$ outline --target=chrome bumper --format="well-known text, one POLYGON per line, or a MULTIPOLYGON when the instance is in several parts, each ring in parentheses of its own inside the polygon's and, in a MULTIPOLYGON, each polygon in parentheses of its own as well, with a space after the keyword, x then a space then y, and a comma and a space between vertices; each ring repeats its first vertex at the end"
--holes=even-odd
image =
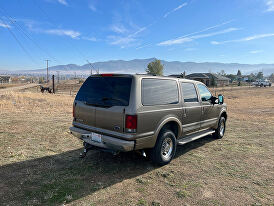
POLYGON ((89 138, 86 138, 86 136, 91 134, 91 132, 87 130, 82 129, 75 127, 70 127, 70 130, 71 134, 87 143, 101 148, 113 150, 117 151, 121 151, 125 152, 134 150, 134 148, 135 142, 133 141, 122 140, 120 139, 104 135, 102 135, 102 141, 101 143, 93 141, 89 138))

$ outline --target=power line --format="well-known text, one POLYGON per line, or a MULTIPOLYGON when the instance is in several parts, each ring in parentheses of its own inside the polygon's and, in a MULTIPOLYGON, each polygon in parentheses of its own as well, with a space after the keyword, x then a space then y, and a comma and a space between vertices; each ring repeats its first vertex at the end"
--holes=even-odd
POLYGON ((34 39, 35 38, 32 38, 30 34, 26 31, 25 30, 18 22, 17 24, 17 21, 7 14, 8 13, 4 11, 2 7, 2 10, 0 7, 0 11, 1 9, 3 14, 6 13, 6 15, 4 15, 15 27, 16 30, 20 32, 26 37, 39 49, 45 54, 51 58, 52 59, 53 59, 58 62, 58 60, 54 57, 47 51, 40 46, 34 39))
MULTIPOLYGON (((25 48, 23 45, 12 31, 9 27, 6 27, 10 33, 16 41, 21 48, 25 53, 31 60, 32 62, 36 64, 35 60, 34 60, 30 54, 25 48)), ((0 18, 4 23, 8 25, 6 21, 1 17, 0 18)))

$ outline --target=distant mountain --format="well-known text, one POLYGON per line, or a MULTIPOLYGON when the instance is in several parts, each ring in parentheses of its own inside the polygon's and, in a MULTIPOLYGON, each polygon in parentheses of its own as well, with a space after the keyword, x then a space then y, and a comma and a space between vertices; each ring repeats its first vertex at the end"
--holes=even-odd
MULTIPOLYGON (((231 73, 236 74, 239 68, 243 74, 254 73, 261 71, 263 71, 264 75, 269 75, 274 72, 274 64, 249 64, 227 63, 221 63, 209 62, 199 63, 191 62, 169 61, 161 60, 164 67, 164 71, 165 75, 174 74, 179 74, 184 72, 184 71, 188 74, 198 72, 219 72, 223 70, 227 73, 231 73)), ((49 67, 50 74, 55 74, 59 70, 61 75, 89 75, 91 72, 91 68, 95 73, 95 69, 99 69, 100 73, 145 73, 145 70, 149 62, 155 60, 155 58, 150 58, 148 59, 135 59, 127 61, 121 60, 113 60, 101 62, 96 62, 91 64, 86 64, 81 66, 76 64, 60 65, 49 67)), ((0 71, 0 74, 19 74, 46 75, 46 69, 39 69, 37 70, 4 71, 0 71)))

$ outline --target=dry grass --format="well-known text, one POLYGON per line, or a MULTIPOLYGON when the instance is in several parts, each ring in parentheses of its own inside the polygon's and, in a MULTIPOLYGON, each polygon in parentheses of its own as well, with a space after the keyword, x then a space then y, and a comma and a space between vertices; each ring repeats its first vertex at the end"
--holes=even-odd
POLYGON ((68 129, 71 124, 71 107, 74 97, 63 95, 42 94, 33 92, 11 92, 0 96, 0 203, 4 205, 58 205, 62 204, 81 205, 271 205, 274 201, 274 160, 273 144, 274 122, 274 87, 270 88, 250 88, 222 91, 228 104, 229 116, 226 135, 222 140, 214 140, 210 136, 185 145, 178 147, 176 158, 168 165, 160 168, 152 165, 149 161, 134 153, 128 153, 115 156, 101 152, 93 151, 89 153, 87 158, 83 160, 77 159, 82 143, 68 133, 68 129))

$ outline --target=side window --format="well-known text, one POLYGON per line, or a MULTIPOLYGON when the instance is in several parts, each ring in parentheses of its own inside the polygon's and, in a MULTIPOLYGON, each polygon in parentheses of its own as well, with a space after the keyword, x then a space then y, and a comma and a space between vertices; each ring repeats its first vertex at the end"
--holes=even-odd
POLYGON ((195 87, 193 83, 181 83, 182 91, 182 95, 185 103, 186 102, 198 102, 198 98, 197 93, 195 87))
POLYGON ((179 99, 177 81, 173 80, 157 79, 143 79, 142 82, 142 104, 145 106, 156 105, 177 104, 179 101, 179 99))
POLYGON ((207 87, 201 84, 196 85, 198 86, 198 88, 202 101, 208 101, 212 96, 211 92, 209 91, 207 87))

